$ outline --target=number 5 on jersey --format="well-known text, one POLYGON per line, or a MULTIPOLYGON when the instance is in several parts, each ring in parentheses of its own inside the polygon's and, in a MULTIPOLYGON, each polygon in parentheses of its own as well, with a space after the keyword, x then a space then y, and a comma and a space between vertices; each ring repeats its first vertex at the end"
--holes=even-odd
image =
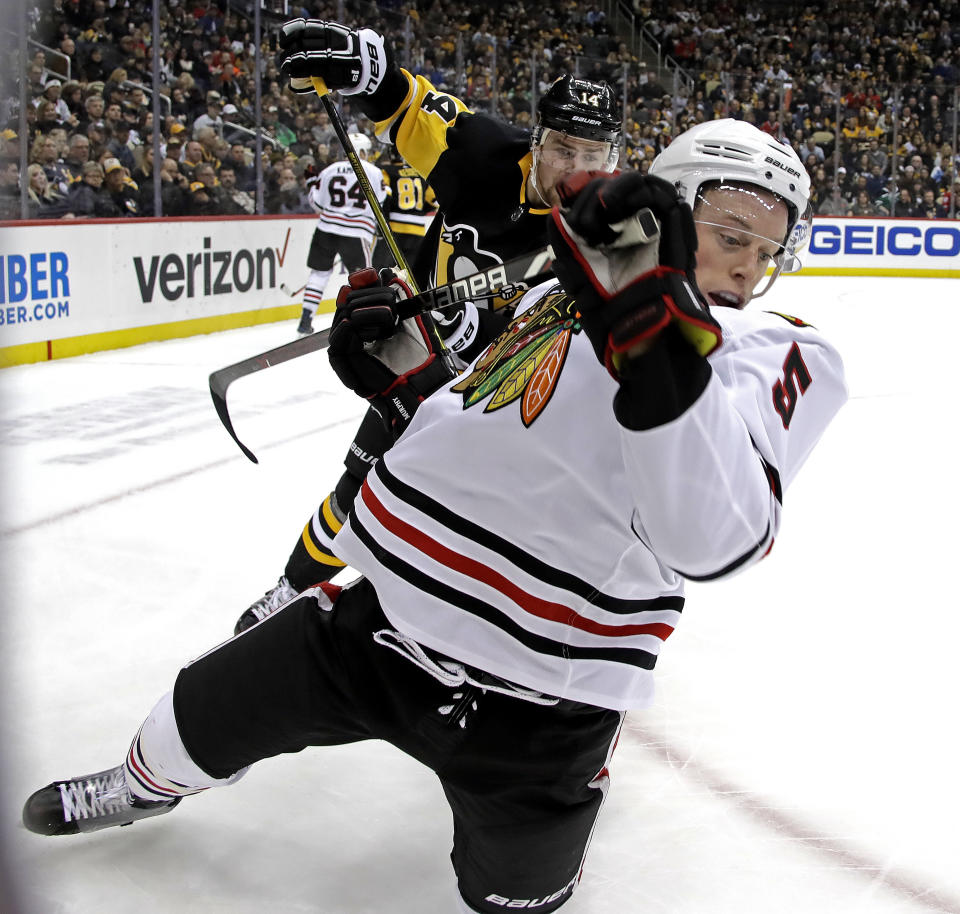
POLYGON ((798 402, 799 397, 804 394, 813 381, 804 361, 797 343, 793 344, 783 364, 783 377, 777 380, 772 389, 773 403, 775 409, 781 418, 784 428, 788 429, 798 402))

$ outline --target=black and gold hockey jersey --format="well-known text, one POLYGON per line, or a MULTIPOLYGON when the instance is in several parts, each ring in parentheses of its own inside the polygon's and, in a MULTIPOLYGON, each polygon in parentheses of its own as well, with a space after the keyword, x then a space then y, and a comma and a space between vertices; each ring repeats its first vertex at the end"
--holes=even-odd
MULTIPOLYGON (((439 204, 443 222, 430 231, 438 233, 432 283, 440 285, 546 246, 546 208, 531 208, 525 196, 526 181, 532 164, 529 132, 510 125, 485 113, 471 111, 459 98, 436 89, 427 79, 397 68, 385 78, 377 94, 357 101, 376 122, 377 136, 394 144, 406 162, 430 183, 439 204)), ((494 307, 503 307, 504 302, 496 301, 494 307)))
POLYGON ((425 178, 411 166, 403 163, 389 163, 381 167, 388 190, 388 198, 385 209, 391 231, 398 238, 409 235, 422 238, 437 212, 437 202, 435 194, 425 178))

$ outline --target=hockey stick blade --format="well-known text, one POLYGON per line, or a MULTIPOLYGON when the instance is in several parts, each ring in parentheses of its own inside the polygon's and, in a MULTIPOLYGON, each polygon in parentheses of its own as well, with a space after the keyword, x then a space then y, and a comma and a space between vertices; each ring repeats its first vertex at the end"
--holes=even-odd
MULTIPOLYGON (((548 246, 538 250, 439 287, 421 292, 400 304, 400 316, 404 319, 434 310, 441 310, 468 301, 499 297, 511 298, 555 276, 550 269, 553 259, 553 250, 548 246)), ((229 415, 226 398, 229 385, 239 378, 326 347, 328 343, 329 329, 325 329, 215 371, 209 377, 209 386, 215 409, 225 428, 244 454, 254 463, 258 463, 256 456, 238 438, 229 415)))
POLYGON ((228 387, 234 380, 326 347, 328 343, 329 329, 324 329, 218 370, 209 375, 209 387, 215 410, 225 428, 244 454, 255 464, 259 461, 254 453, 241 442, 234 429, 229 413, 226 399, 228 387))

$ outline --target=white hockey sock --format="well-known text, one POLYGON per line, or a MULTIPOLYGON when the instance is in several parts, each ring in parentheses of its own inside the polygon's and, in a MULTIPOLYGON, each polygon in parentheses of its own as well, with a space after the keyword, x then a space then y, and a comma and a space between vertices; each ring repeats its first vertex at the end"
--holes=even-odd
POLYGON ((172 692, 168 692, 151 711, 132 743, 124 764, 128 789, 135 799, 155 802, 195 793, 213 787, 232 784, 245 774, 248 768, 242 769, 228 779, 215 779, 203 772, 190 757, 181 740, 173 711, 172 692))
POLYGON ((322 299, 327 282, 332 274, 332 270, 320 271, 312 270, 308 278, 303 297, 303 308, 309 312, 311 317, 315 314, 322 299))

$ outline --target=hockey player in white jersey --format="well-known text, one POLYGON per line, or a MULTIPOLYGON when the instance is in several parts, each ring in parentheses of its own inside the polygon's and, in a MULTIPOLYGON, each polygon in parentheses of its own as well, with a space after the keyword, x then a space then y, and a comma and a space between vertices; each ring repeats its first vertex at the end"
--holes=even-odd
MULTIPOLYGON (((346 159, 330 164, 309 182, 308 202, 319 216, 306 261, 310 271, 304 292, 302 314, 297 330, 300 334, 312 333, 312 319, 321 301, 325 287, 332 273, 336 256, 339 255, 346 270, 350 272, 370 266, 377 229, 377 223, 352 166, 346 159)), ((370 138, 358 132, 349 136, 378 203, 383 204, 387 190, 382 171, 368 160, 372 144, 370 138)))
POLYGON ((24 825, 41 834, 73 834, 167 812, 183 795, 234 782, 250 764, 279 753, 370 738, 386 739, 436 772, 454 816, 453 854, 458 893, 451 910, 484 914, 519 908, 553 912, 572 896, 608 782, 610 757, 626 710, 645 708, 653 698, 653 670, 665 641, 679 621, 686 579, 708 580, 744 570, 771 551, 780 525, 784 492, 847 396, 840 357, 818 332, 797 319, 743 307, 791 264, 805 233, 809 180, 796 154, 748 124, 726 120, 699 125, 676 139, 651 167, 651 175, 581 173, 565 181, 548 226, 561 282, 527 292, 507 330, 459 377, 431 393, 436 356, 414 317, 397 325, 402 282, 365 269, 341 291, 330 339, 330 361, 343 381, 406 430, 371 471, 333 545, 363 577, 343 590, 326 584, 307 591, 262 622, 185 667, 138 731, 123 765, 95 775, 56 782, 30 796, 24 809, 24 825))

